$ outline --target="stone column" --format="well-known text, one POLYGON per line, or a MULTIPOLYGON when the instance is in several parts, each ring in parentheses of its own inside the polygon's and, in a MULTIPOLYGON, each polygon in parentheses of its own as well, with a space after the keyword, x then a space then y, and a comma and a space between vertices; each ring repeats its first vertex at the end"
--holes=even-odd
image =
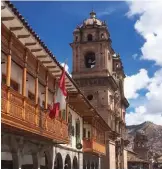
POLYGON ((78 169, 83 169, 83 153, 79 152, 78 153, 78 169))
POLYGON ((40 169, 40 167, 41 157, 39 153, 34 152, 33 154, 32 152, 33 164, 33 169, 40 169))
POLYGON ((101 169, 101 156, 99 156, 98 163, 98 169, 101 169))
POLYGON ((48 162, 47 167, 48 169, 52 169, 53 167, 54 154, 52 146, 51 145, 48 149, 47 148, 45 152, 44 152, 46 156, 47 160, 47 164, 48 162))
POLYGON ((57 148, 53 146, 51 154, 52 162, 52 169, 54 169, 55 158, 57 153, 56 149, 57 148))
POLYGON ((22 155, 23 157, 22 152, 21 154, 18 150, 18 152, 12 152, 12 157, 13 165, 13 169, 21 169, 22 163, 22 155))

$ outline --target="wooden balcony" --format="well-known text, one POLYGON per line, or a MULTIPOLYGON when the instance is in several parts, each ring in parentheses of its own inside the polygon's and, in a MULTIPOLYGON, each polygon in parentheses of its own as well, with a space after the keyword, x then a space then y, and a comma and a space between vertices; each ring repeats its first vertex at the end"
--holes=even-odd
POLYGON ((106 146, 103 144, 99 143, 96 141, 92 139, 84 139, 83 142, 83 151, 86 152, 90 152, 98 154, 106 155, 106 146))
POLYGON ((3 131, 3 127, 8 129, 11 131, 22 131, 23 135, 28 134, 26 135, 38 136, 42 138, 51 140, 55 142, 65 144, 63 143, 68 143, 68 127, 66 122, 58 119, 50 119, 48 115, 48 112, 46 112, 39 107, 34 104, 28 98, 24 97, 20 94, 12 89, 4 85, 2 85, 1 92, 1 110, 2 114, 1 115, 2 129, 3 131))

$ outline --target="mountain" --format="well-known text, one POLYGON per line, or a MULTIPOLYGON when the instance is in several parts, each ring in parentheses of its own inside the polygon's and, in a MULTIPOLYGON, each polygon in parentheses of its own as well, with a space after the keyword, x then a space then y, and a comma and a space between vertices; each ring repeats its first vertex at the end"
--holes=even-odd
POLYGON ((137 125, 135 125, 127 126, 128 136, 128 140, 129 138, 130 144, 128 146, 129 149, 132 149, 133 145, 133 140, 135 135, 137 131, 142 130, 144 131, 148 139, 148 146, 150 149, 151 150, 156 153, 160 155, 161 154, 162 156, 162 125, 157 125, 151 122, 147 121, 141 124, 137 125))

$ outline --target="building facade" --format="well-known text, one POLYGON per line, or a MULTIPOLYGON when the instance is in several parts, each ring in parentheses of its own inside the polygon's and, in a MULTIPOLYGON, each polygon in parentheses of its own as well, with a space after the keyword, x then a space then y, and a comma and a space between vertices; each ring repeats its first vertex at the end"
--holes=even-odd
POLYGON ((128 169, 134 169, 132 168, 136 169, 140 168, 141 169, 150 169, 152 168, 150 159, 149 158, 149 149, 147 145, 148 140, 146 135, 145 134, 143 130, 139 130, 136 134, 134 138, 134 142, 133 151, 128 151, 128 169))
MULTIPOLYGON (((71 45, 73 53, 73 67, 72 76, 89 101, 94 106, 101 116, 105 121, 111 130, 106 132, 106 156, 101 158, 101 168, 106 169, 109 167, 109 169, 127 169, 127 153, 125 149, 125 146, 127 143, 125 136, 125 115, 126 109, 129 105, 129 104, 124 95, 123 86, 125 76, 120 56, 114 52, 113 48, 112 48, 110 36, 106 23, 96 18, 96 13, 92 11, 89 18, 83 21, 81 25, 77 26, 73 33, 73 42, 69 45, 71 45)), ((86 158, 88 158, 86 154, 86 158)))
POLYGON ((1 27, 2 31, 1 40, 2 44, 1 53, 1 79, 2 77, 1 89, 2 93, 1 98, 1 110, 2 116, 1 120, 2 126, 2 139, 1 160, 3 169, 32 169, 80 169, 85 168, 100 169, 100 156, 104 157, 106 154, 106 137, 105 132, 110 131, 110 127, 106 123, 95 108, 84 95, 70 76, 66 72, 65 82, 68 93, 66 100, 66 108, 59 111, 59 116, 53 119, 49 118, 49 107, 57 98, 56 93, 58 86, 58 82, 62 72, 62 68, 54 56, 40 39, 13 5, 9 1, 1 3, 1 27), (86 159, 82 157, 87 154, 92 154, 94 156, 86 159))

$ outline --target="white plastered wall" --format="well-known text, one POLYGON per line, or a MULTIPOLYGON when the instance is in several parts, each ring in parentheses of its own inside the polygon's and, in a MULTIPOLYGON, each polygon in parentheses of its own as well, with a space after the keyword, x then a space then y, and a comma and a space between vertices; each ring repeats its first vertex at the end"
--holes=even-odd
MULTIPOLYGON (((62 146, 74 149, 77 151, 79 150, 78 149, 76 147, 76 132, 75 134, 76 128, 76 120, 79 119, 80 123, 80 134, 81 144, 83 144, 83 139, 82 141, 83 135, 83 120, 81 116, 80 116, 74 111, 70 108, 68 106, 68 110, 72 115, 72 126, 74 126, 74 136, 71 136, 71 144, 62 145, 62 146)), ((79 151, 82 151, 82 149, 80 150, 79 151)))

